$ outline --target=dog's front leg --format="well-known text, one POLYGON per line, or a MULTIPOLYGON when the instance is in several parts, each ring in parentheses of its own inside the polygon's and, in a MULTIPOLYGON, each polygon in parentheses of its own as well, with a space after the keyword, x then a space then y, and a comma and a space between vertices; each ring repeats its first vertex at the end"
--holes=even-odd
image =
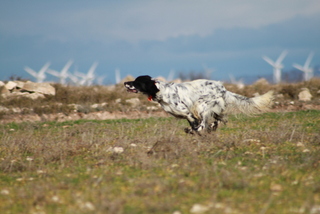
POLYGON ((200 131, 202 130, 201 121, 193 116, 194 115, 189 114, 191 115, 188 115, 187 119, 191 127, 185 128, 185 132, 189 134, 194 134, 194 131, 199 134, 199 130, 200 131))

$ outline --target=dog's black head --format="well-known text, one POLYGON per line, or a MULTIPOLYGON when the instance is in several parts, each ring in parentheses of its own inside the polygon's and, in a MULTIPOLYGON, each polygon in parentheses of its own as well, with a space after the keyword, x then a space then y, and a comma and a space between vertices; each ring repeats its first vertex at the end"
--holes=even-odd
POLYGON ((128 91, 131 92, 136 93, 141 92, 152 97, 153 98, 159 90, 156 86, 155 83, 156 83, 150 76, 146 75, 145 76, 141 76, 137 77, 134 81, 125 82, 124 84, 128 91))

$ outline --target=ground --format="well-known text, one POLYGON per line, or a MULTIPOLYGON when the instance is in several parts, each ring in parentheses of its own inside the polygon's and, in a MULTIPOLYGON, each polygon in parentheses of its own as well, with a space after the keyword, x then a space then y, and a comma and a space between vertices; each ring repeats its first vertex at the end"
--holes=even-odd
POLYGON ((320 120, 320 111, 314 110, 306 111, 268 113, 253 117, 239 116, 229 118, 229 124, 220 128, 216 133, 200 136, 191 136, 184 133, 183 128, 188 124, 184 121, 168 117, 139 119, 87 120, 10 123, 0 125, 0 209, 6 213, 175 213, 320 213, 319 169, 320 158, 320 120))
MULTIPOLYGON (((144 96, 138 94, 141 103, 135 107, 125 101, 138 95, 128 94, 119 87, 118 93, 104 91, 101 87, 81 89, 70 87, 55 86, 58 92, 56 97, 48 97, 40 101, 18 100, 8 101, 1 100, 1 105, 23 109, 20 113, 9 112, 1 115, 0 135, 0 210, 4 213, 176 213, 313 213, 320 213, 320 167, 320 124, 319 95, 317 95, 320 85, 305 82, 312 88, 313 100, 306 102, 299 101, 295 95, 298 90, 292 86, 283 86, 277 90, 276 102, 270 112, 250 117, 242 115, 230 116, 228 124, 220 127, 215 133, 192 136, 185 134, 183 130, 189 124, 184 120, 179 120, 167 115, 153 103, 148 102, 144 96), (94 104, 109 103, 98 109, 94 104), (76 110, 68 106, 75 104, 81 106, 76 110)), ((241 94, 249 96, 254 90, 262 94, 274 86, 253 86, 242 90, 241 94)))

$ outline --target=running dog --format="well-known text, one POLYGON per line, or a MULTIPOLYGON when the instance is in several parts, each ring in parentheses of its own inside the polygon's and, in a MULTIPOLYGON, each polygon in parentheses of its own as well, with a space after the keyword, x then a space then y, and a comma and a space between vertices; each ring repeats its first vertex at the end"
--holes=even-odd
POLYGON ((227 91, 221 82, 217 81, 200 79, 189 82, 177 83, 169 83, 150 78, 150 76, 146 75, 137 77, 134 81, 125 82, 124 85, 129 92, 137 93, 140 92, 148 96, 148 101, 152 100, 158 102, 165 111, 178 118, 187 119, 191 127, 184 130, 188 133, 199 133, 204 130, 209 132, 217 130, 219 122, 227 123, 227 114, 232 113, 243 113, 249 115, 260 113, 267 111, 271 105, 273 100, 273 92, 270 91, 263 95, 256 97, 250 98, 227 91))

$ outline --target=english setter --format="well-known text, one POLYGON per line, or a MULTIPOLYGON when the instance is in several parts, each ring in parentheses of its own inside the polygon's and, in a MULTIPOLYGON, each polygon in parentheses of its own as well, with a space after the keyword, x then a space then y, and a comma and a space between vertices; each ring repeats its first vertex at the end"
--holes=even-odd
POLYGON ((148 100, 152 100, 158 102, 165 111, 178 118, 187 119, 191 127, 184 130, 188 133, 199 132, 203 130, 211 131, 215 131, 218 127, 219 122, 227 123, 226 116, 229 113, 240 112, 250 115, 266 111, 270 106, 273 100, 273 92, 270 91, 263 95, 253 98, 249 98, 227 91, 221 82, 217 81, 200 79, 189 82, 179 83, 169 83, 153 79, 149 76, 146 75, 137 77, 134 81, 125 82, 124 84, 128 91, 135 93, 141 92, 148 96, 148 100))

